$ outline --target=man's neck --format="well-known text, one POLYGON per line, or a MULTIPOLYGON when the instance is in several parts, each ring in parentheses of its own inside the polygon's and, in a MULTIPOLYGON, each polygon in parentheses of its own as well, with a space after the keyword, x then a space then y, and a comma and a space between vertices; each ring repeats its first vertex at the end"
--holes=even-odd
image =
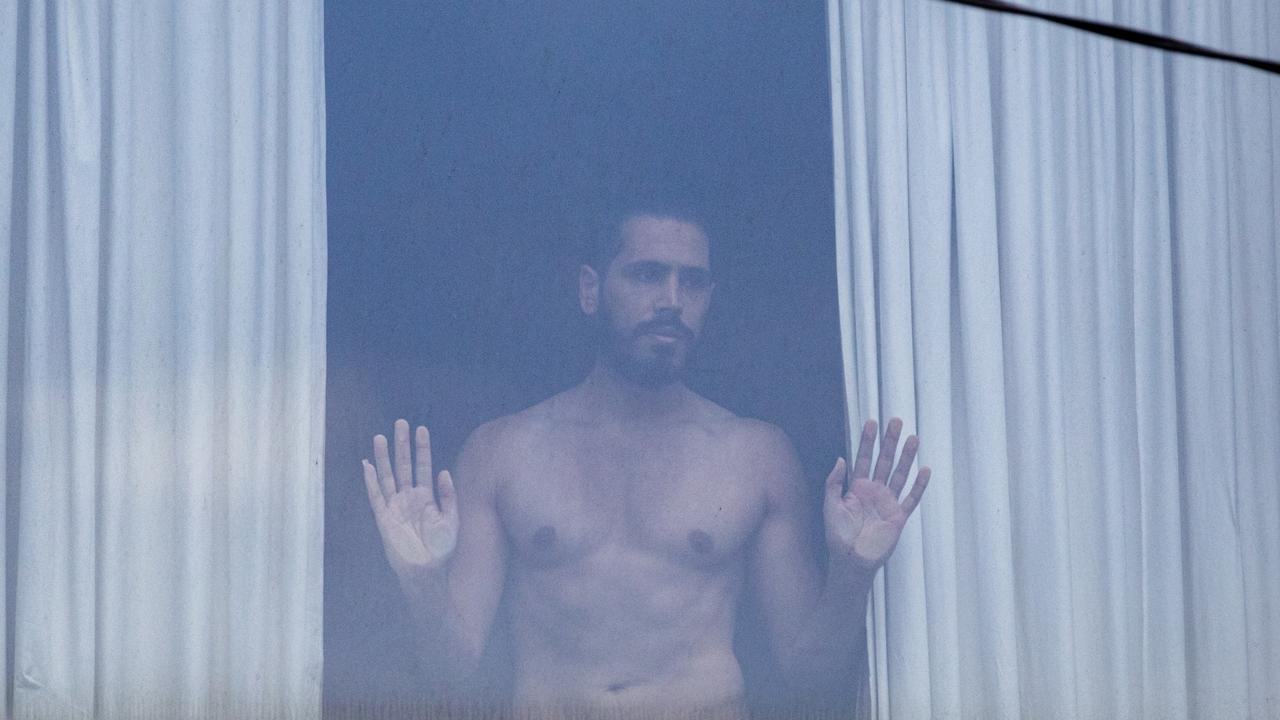
POLYGON ((595 417, 624 423, 653 421, 667 419, 687 408, 690 392, 684 384, 678 381, 655 387, 646 386, 627 378, 602 360, 598 360, 595 366, 578 387, 589 414, 595 417))

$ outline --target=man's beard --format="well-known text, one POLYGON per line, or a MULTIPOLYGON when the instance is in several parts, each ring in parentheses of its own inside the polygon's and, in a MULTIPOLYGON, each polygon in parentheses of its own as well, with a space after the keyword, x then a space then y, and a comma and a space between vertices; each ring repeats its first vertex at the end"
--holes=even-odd
POLYGON ((675 317, 663 318, 640 324, 628 336, 621 333, 613 324, 603 303, 595 328, 600 357, 605 364, 630 381, 647 388, 660 388, 684 380, 688 357, 694 338, 694 333, 675 317), (685 356, 681 357, 679 348, 672 346, 658 346, 651 356, 642 356, 636 349, 636 342, 642 335, 655 330, 678 333, 685 344, 685 356))

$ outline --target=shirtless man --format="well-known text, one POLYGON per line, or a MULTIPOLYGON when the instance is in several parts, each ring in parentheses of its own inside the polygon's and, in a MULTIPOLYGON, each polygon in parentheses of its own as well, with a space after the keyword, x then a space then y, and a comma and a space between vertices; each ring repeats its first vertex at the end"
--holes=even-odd
POLYGON ((399 419, 394 426, 394 459, 383 435, 374 437, 374 463, 364 462, 364 478, 388 559, 410 604, 429 681, 442 684, 467 676, 479 663, 505 583, 510 589, 515 706, 541 715, 584 711, 590 716, 700 710, 700 717, 745 717, 743 676, 733 650, 735 614, 744 591, 756 594, 783 682, 821 694, 858 683, 854 650, 862 642, 868 590, 928 484, 930 470, 921 467, 909 493, 899 500, 919 443, 907 437, 899 463, 893 466, 902 421, 891 419, 872 469, 876 422, 867 421, 851 473, 840 458, 826 480, 823 514, 829 559, 824 572, 816 560, 797 455, 783 432, 768 423, 739 417, 691 391, 680 379, 691 347, 701 331, 713 290, 707 237, 698 223, 678 215, 636 212, 621 223, 610 256, 580 268, 580 309, 597 320, 601 341, 597 364, 581 384, 523 411, 482 425, 466 440, 457 463, 457 484, 447 470, 433 478, 428 430, 417 427, 412 460, 409 424, 399 419))

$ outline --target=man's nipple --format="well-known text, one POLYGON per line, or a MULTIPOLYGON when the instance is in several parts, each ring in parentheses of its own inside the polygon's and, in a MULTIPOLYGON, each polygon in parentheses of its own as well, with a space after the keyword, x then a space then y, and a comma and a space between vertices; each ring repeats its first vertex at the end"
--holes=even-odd
POLYGON ((545 525, 538 528, 534 533, 531 540, 534 549, 543 551, 548 550, 555 544, 556 538, 556 532, 554 528, 545 525))

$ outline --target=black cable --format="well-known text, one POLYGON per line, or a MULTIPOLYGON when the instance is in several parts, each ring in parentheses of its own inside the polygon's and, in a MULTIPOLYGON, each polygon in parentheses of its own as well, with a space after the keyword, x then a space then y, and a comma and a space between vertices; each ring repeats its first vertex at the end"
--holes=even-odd
POLYGON ((1280 75, 1280 62, 1230 54, 1179 40, 1125 27, 1026 8, 999 0, 940 0, 945 2, 1040 19, 1112 38, 1169 51, 1242 64, 1274 74, 1280 75))

